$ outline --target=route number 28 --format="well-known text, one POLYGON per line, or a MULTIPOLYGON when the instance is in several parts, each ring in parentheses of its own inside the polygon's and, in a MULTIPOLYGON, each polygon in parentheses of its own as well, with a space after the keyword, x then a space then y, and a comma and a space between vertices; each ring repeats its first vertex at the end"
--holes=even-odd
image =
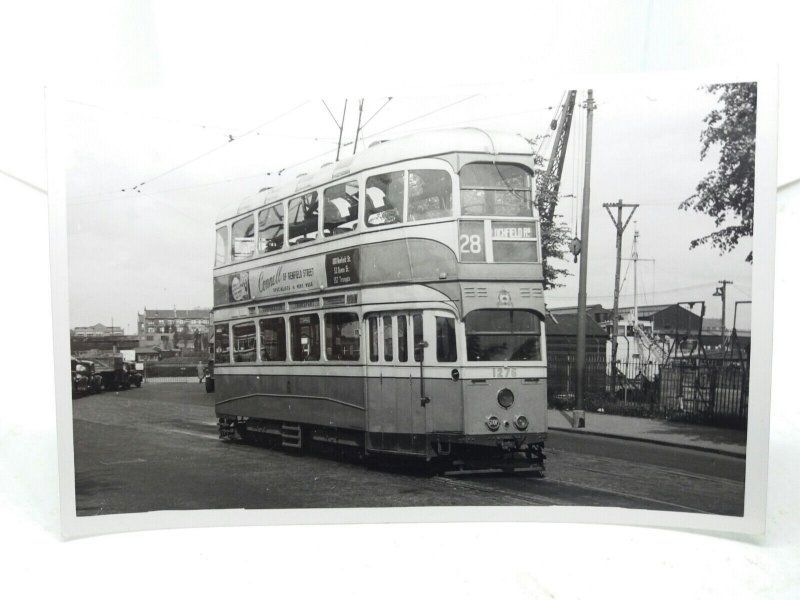
POLYGON ((482 240, 480 235, 476 235, 460 234, 460 252, 463 254, 482 254, 482 240))

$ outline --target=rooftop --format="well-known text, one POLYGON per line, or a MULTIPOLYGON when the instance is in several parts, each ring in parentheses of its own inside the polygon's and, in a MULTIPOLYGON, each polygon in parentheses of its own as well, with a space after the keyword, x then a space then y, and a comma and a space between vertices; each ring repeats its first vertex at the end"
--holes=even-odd
POLYGON ((258 207, 302 191, 363 170, 414 158, 438 156, 455 152, 495 155, 521 155, 530 159, 533 151, 527 141, 519 135, 503 132, 490 132, 474 127, 467 127, 417 133, 374 144, 357 155, 344 158, 335 163, 327 163, 310 174, 299 176, 294 180, 243 199, 235 213, 229 211, 218 216, 218 222, 251 211, 258 207))

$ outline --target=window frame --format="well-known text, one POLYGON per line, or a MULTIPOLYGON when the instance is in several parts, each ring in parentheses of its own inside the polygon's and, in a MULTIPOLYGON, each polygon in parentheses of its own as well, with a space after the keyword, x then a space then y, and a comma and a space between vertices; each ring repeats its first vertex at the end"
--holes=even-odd
MULTIPOLYGON (((298 362, 302 363, 309 362, 319 362, 323 361, 322 348, 324 341, 322 337, 322 321, 318 312, 302 313, 289 315, 289 354, 293 362, 298 362), (316 320, 316 334, 317 353, 315 358, 309 358, 297 357, 295 351, 295 320, 304 317, 310 317, 316 320)), ((298 341, 302 341, 302 336, 299 336, 298 341)))
POLYGON ((256 321, 257 325, 258 345, 258 361, 263 363, 284 362, 288 361, 288 350, 287 337, 288 329, 286 317, 284 315, 275 316, 259 317, 256 321), (269 321, 280 321, 283 326, 282 336, 275 336, 279 339, 282 337, 283 341, 282 350, 282 357, 273 359, 269 359, 265 358, 264 354, 263 333, 262 324, 269 321))
MULTIPOLYGON (((322 337, 322 344, 324 347, 324 359, 333 363, 347 363, 360 362, 362 353, 361 342, 361 317, 357 311, 351 310, 343 310, 339 311, 327 311, 323 314, 322 327, 323 325, 322 337), (329 318, 335 315, 349 315, 353 318, 348 323, 355 323, 356 327, 356 333, 354 338, 356 341, 356 356, 353 358, 334 358, 329 355, 329 337, 328 330, 329 318)), ((330 354, 334 354, 332 345, 330 354)))
MULTIPOLYGON (((282 250, 287 247, 287 207, 283 201, 280 201, 261 208, 255 213, 257 230, 256 247, 257 256, 261 256, 282 250), (260 216, 264 211, 269 215, 269 211, 275 211, 280 208, 281 216, 281 223, 280 232, 281 244, 277 248, 261 250, 261 241, 262 239, 260 225, 260 216)), ((262 238, 266 240, 272 241, 276 238, 262 238)))

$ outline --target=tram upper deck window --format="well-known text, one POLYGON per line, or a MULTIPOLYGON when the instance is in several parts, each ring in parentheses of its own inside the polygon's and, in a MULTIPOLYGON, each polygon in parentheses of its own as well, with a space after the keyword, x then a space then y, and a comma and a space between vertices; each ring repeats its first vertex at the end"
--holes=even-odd
POLYGON ((452 181, 449 173, 442 170, 410 170, 408 178, 408 220, 413 221, 434 219, 452 216, 452 181))
POLYGON ((468 361, 541 361, 541 320, 534 312, 516 309, 486 309, 473 311, 466 316, 465 323, 466 327, 467 357, 468 361))
POLYGON ((260 336, 260 353, 262 361, 282 361, 286 360, 286 340, 285 321, 281 316, 276 318, 261 319, 259 322, 260 336))
POLYGON ((372 227, 403 222, 404 206, 404 174, 401 170, 369 177, 366 181, 366 206, 365 219, 368 227, 372 227))
POLYGON ((312 241, 317 238, 318 224, 318 193, 314 191, 289 201, 288 208, 288 229, 289 245, 293 245, 312 241))
POLYGON ((256 358, 256 328, 253 322, 235 324, 232 328, 233 338, 233 356, 234 362, 255 362, 256 358))
POLYGON ((228 241, 228 232, 227 227, 221 227, 216 230, 216 241, 215 262, 215 266, 226 264, 228 241))
POLYGON ((229 335, 228 324, 224 325, 219 325, 215 326, 214 343, 214 359, 216 364, 224 364, 230 362, 229 349, 229 335))
POLYGON ((255 252, 255 228, 253 214, 248 216, 233 223, 232 228, 232 241, 231 256, 233 260, 240 260, 250 258, 255 252))
POLYGON ((356 313, 326 313, 325 319, 326 359, 336 361, 360 360, 360 339, 358 334, 359 318, 356 313))
POLYGON ((460 173, 462 215, 471 216, 533 217, 531 194, 531 175, 520 166, 511 164, 474 163, 463 166, 460 173))
POLYGON ((263 254, 277 250, 283 247, 284 234, 283 219, 283 203, 260 210, 258 214, 258 251, 263 254))
POLYGON ((309 314, 305 315, 298 315, 290 317, 291 354, 294 361, 316 361, 320 359, 320 327, 319 316, 316 314, 309 314))
POLYGON ((354 180, 325 189, 323 195, 324 199, 323 220, 323 233, 326 237, 354 231, 358 223, 359 193, 358 182, 354 180))

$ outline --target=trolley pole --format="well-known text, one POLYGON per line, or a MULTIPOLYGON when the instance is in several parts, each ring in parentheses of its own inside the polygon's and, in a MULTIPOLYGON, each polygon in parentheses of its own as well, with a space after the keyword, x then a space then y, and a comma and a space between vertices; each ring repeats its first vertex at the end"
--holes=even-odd
POLYGON ((621 198, 617 203, 603 203, 616 229, 616 263, 614 293, 614 299, 612 315, 612 356, 611 360, 612 378, 612 384, 611 386, 612 394, 616 394, 618 339, 619 299, 622 241, 623 234, 639 204, 624 204, 621 198), (630 207, 632 209, 623 225, 623 207, 630 207), (617 214, 616 219, 611 211, 611 207, 617 207, 617 214))
POLYGON ((593 98, 593 90, 589 88, 586 101, 587 119, 584 184, 582 204, 580 270, 579 283, 577 334, 576 381, 576 407, 573 413, 572 428, 585 428, 584 393, 586 334, 586 284, 588 264, 589 225, 590 207, 589 203, 590 193, 592 135, 593 113, 595 106, 593 98))

